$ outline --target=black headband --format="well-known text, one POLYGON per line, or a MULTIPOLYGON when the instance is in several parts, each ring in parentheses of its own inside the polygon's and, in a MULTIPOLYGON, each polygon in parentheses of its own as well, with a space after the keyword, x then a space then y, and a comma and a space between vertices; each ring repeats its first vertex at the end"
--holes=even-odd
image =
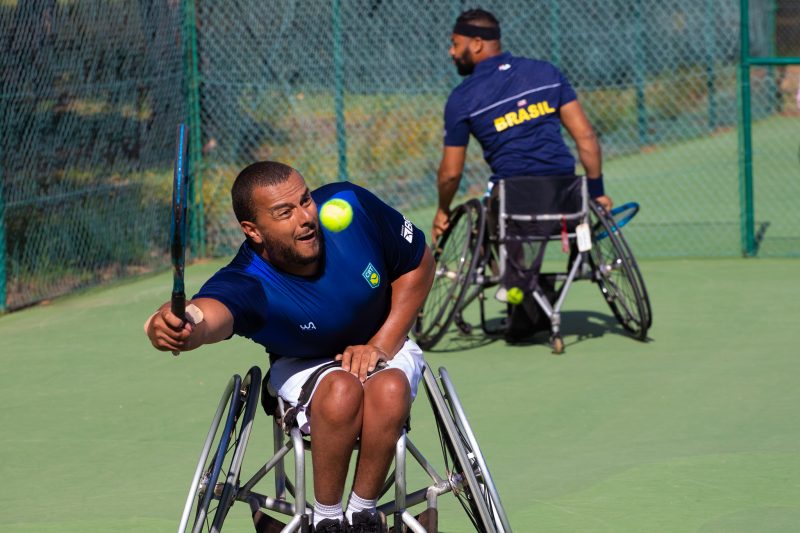
POLYGON ((499 26, 495 28, 485 27, 481 27, 462 22, 457 22, 454 27, 453 32, 455 34, 471 37, 479 37, 485 40, 499 40, 501 35, 499 26))

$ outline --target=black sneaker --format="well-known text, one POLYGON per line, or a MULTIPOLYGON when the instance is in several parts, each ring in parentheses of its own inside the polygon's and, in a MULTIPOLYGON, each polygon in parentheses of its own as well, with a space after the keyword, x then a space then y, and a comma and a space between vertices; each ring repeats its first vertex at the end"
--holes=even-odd
POLYGON ((313 529, 313 533, 347 533, 348 529, 344 526, 346 525, 342 520, 334 519, 322 519, 313 529))
POLYGON ((385 531, 379 514, 369 510, 363 510, 357 513, 353 513, 351 521, 350 531, 354 533, 382 533, 385 531))

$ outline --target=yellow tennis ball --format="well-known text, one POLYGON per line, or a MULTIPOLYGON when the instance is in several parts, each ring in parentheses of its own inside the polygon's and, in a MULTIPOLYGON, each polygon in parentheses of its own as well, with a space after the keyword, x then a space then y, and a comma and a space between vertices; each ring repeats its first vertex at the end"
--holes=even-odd
POLYGON ((345 200, 338 198, 332 198, 322 206, 319 217, 322 224, 329 230, 333 232, 340 232, 348 227, 352 221, 353 215, 353 211, 351 205, 345 200))
POLYGON ((524 295, 523 291, 518 287, 512 287, 507 290, 507 302, 513 305, 518 305, 522 303, 524 295))

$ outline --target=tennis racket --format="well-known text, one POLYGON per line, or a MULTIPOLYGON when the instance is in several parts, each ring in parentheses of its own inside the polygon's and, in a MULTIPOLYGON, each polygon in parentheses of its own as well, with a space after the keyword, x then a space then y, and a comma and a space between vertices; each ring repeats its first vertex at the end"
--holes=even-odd
POLYGON ((177 131, 176 152, 174 164, 170 235, 171 261, 173 272, 173 286, 171 298, 171 312, 185 321, 185 300, 184 273, 186 241, 188 182, 186 171, 187 145, 187 130, 184 123, 179 123, 177 131))
MULTIPOLYGON (((613 223, 613 231, 623 227, 639 212, 639 204, 636 202, 629 202, 612 209, 609 214, 609 218, 613 223)), ((599 231, 595 237, 597 241, 607 237, 608 233, 605 231, 599 231)))

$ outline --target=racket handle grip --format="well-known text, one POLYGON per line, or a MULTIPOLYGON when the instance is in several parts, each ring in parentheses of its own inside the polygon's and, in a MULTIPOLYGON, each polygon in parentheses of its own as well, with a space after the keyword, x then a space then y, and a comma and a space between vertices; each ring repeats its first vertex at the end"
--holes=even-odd
POLYGON ((185 310, 186 300, 185 293, 181 292, 173 292, 171 299, 171 312, 175 315, 179 317, 183 320, 185 320, 185 310))

